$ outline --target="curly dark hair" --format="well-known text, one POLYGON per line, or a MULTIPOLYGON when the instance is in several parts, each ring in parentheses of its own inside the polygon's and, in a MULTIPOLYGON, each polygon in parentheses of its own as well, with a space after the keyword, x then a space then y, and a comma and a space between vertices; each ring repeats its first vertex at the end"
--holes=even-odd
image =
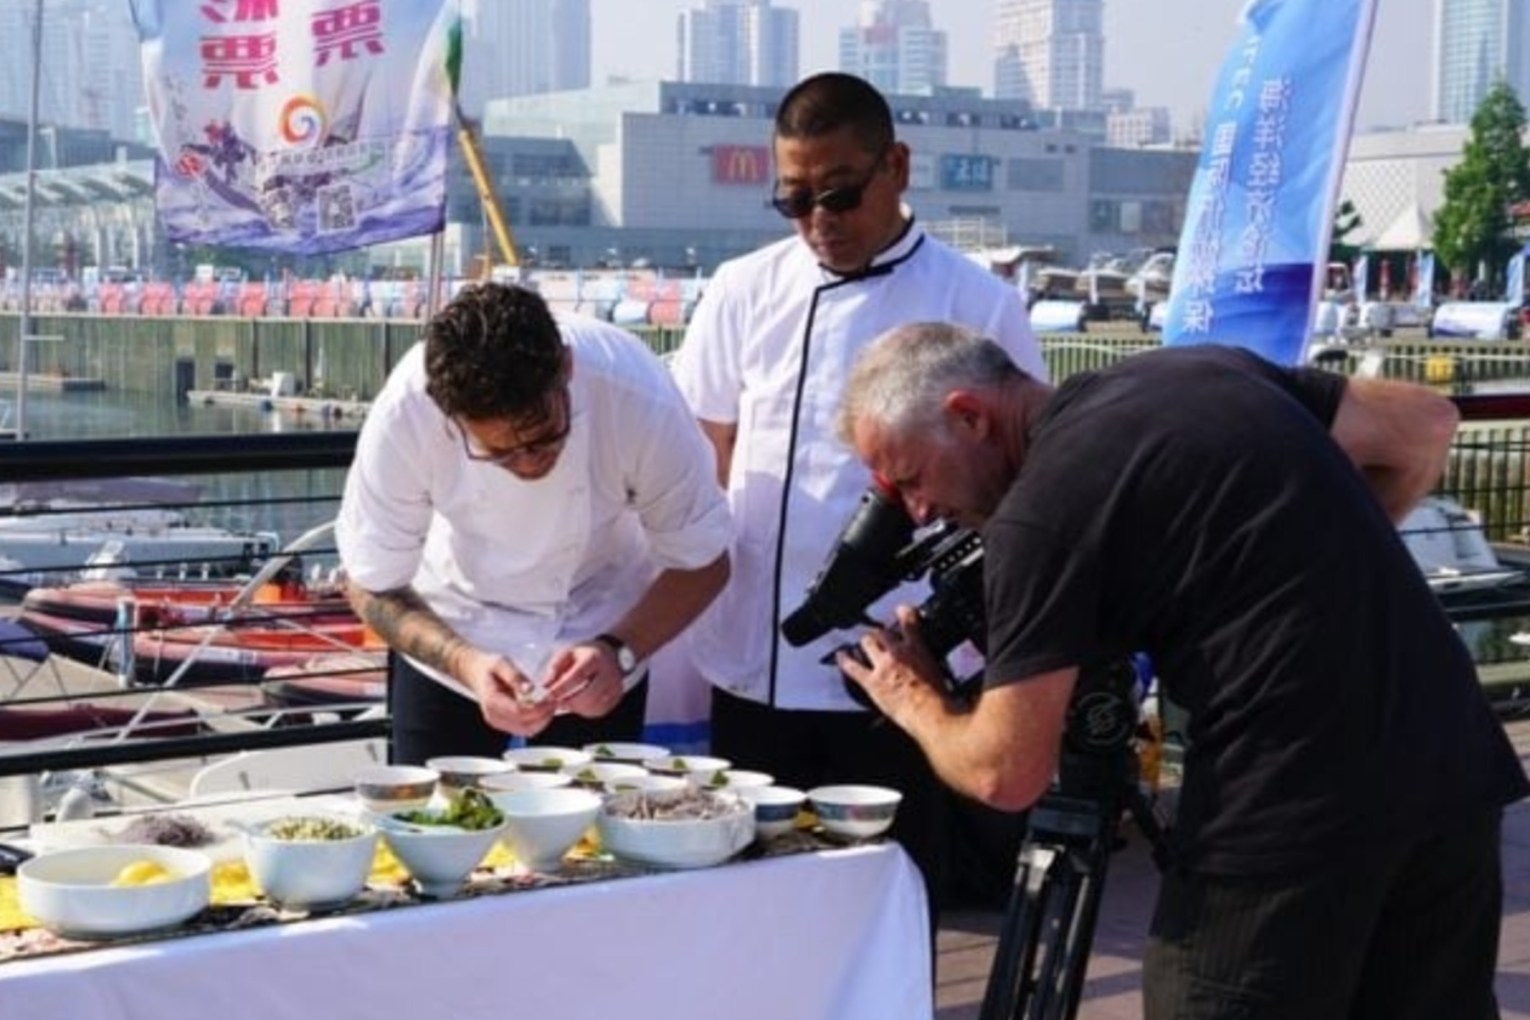
POLYGON ((425 329, 426 390, 446 415, 471 419, 514 419, 533 426, 552 416, 552 397, 565 380, 566 349, 558 326, 540 295, 520 287, 485 283, 467 287, 428 322, 425 329))

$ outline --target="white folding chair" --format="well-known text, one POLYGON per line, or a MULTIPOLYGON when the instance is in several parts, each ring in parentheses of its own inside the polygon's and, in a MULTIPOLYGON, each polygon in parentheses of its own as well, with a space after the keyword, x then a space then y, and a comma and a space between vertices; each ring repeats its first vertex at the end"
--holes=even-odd
POLYGON ((192 799, 251 791, 300 793, 349 787, 356 772, 366 766, 386 761, 385 747, 381 738, 316 745, 245 752, 204 767, 192 778, 188 793, 192 799))

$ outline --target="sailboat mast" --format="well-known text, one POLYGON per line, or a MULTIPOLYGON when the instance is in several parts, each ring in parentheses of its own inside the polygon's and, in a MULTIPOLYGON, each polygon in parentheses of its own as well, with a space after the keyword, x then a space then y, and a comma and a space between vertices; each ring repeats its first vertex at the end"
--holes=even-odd
POLYGON ((26 439, 27 346, 33 332, 31 313, 31 286, 36 173, 36 145, 39 114, 40 78, 44 1, 36 0, 32 30, 32 74, 26 150, 26 182, 23 224, 21 280, 22 285, 20 314, 16 347, 17 389, 15 423, 15 437, 18 442, 26 439))

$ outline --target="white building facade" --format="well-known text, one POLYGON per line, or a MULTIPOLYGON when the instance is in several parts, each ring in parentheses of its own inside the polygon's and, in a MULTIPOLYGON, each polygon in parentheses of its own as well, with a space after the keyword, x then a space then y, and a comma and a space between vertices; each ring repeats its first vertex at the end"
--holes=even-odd
POLYGON ((704 6, 683 11, 677 18, 677 77, 679 81, 764 86, 786 88, 797 81, 799 61, 799 19, 797 10, 773 7, 769 0, 707 0, 704 6))
POLYGON ((948 52, 947 33, 934 29, 927 0, 862 0, 857 25, 841 29, 839 37, 839 70, 867 79, 885 94, 928 94, 946 85, 948 52))
MULTIPOLYGON (((101 130, 123 140, 135 138, 135 112, 145 104, 138 44, 127 3, 116 0, 63 0, 43 5, 41 68, 38 102, 40 123, 62 127, 101 130)), ((32 82, 31 50, 35 4, 12 1, 0 5, 0 38, 7 40, 7 58, 0 62, 0 116, 25 119, 29 116, 32 82)), ((40 158, 45 165, 50 157, 45 149, 40 158)))
MULTIPOLYGON (((792 226, 767 205, 775 179, 769 139, 782 90, 698 83, 646 82, 491 103, 485 133, 514 147, 555 139, 573 148, 589 173, 589 224, 514 223, 518 238, 561 264, 585 264, 612 245, 623 263, 640 257, 659 265, 697 264, 704 267, 790 232, 792 226)), ((973 92, 948 91, 932 96, 888 95, 898 135, 912 150, 908 203, 925 223, 988 223, 985 235, 1016 245, 1053 246, 1062 260, 1083 260, 1096 251, 1118 251, 1176 243, 1196 156, 1192 151, 1110 149, 1077 130, 1036 127, 1017 103, 984 98, 973 92)), ((513 200, 516 187, 507 183, 502 191, 513 200)))
POLYGON ((1433 62, 1431 116, 1436 122, 1466 124, 1494 82, 1502 78, 1513 88, 1523 103, 1530 98, 1530 16, 1525 0, 1434 0, 1433 62))
POLYGON ((479 112, 487 100, 511 96, 587 88, 591 83, 591 26, 589 0, 475 0, 464 7, 465 37, 462 89, 464 102, 470 112, 479 112))
POLYGON ((1002 99, 1024 99, 1041 109, 1096 111, 1100 109, 1104 58, 1103 0, 998 0, 995 23, 995 60, 994 97, 1002 99))

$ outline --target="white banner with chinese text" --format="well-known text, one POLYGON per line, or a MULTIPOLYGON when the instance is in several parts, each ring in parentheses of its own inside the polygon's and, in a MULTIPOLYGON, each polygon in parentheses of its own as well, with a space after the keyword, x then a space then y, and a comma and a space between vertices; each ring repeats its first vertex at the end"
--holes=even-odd
POLYGON ((447 155, 452 123, 454 70, 448 67, 449 48, 456 42, 459 16, 457 0, 415 0, 397 4, 378 0, 131 0, 140 38, 149 110, 157 141, 156 200, 171 242, 247 247, 293 254, 318 254, 433 232, 443 221, 447 155))

